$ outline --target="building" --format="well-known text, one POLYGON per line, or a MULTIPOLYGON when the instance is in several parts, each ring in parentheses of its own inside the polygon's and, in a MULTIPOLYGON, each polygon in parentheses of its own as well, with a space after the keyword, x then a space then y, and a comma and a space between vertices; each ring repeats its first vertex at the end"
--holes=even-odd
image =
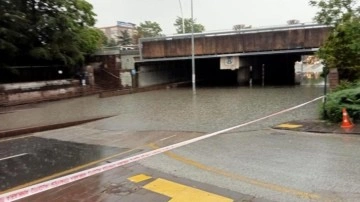
POLYGON ((133 39, 133 37, 136 33, 136 24, 131 23, 127 22, 117 21, 117 23, 115 26, 101 27, 99 29, 104 32, 104 33, 109 40, 113 39, 116 43, 117 42, 119 41, 118 37, 123 35, 122 34, 121 32, 127 30, 131 38, 133 39))

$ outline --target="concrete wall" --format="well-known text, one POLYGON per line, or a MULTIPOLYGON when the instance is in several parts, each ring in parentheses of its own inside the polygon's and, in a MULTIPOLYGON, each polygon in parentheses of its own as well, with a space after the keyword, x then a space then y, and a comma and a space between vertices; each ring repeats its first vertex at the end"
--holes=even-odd
POLYGON ((130 70, 135 68, 135 61, 134 57, 137 57, 133 55, 122 55, 121 58, 121 65, 122 69, 126 70, 130 70))
POLYGON ((79 83, 79 81, 75 80, 54 80, 52 81, 46 81, 32 82, 14 83, 4 84, 0 84, 0 91, 4 92, 23 91, 30 91, 37 90, 45 88, 55 88, 63 86, 69 86, 78 85, 79 83))

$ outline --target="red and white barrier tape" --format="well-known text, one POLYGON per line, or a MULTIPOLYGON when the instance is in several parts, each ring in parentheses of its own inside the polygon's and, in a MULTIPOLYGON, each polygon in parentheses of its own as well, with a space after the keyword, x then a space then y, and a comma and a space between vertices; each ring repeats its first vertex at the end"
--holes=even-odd
POLYGON ((34 185, 0 195, 0 202, 9 202, 17 200, 48 190, 91 176, 97 174, 137 161, 180 147, 186 145, 202 140, 236 129, 246 126, 283 113, 288 112, 324 98, 321 96, 305 103, 292 107, 270 115, 242 124, 226 129, 219 131, 195 138, 178 143, 154 150, 130 157, 114 162, 99 166, 76 173, 61 177, 34 185))

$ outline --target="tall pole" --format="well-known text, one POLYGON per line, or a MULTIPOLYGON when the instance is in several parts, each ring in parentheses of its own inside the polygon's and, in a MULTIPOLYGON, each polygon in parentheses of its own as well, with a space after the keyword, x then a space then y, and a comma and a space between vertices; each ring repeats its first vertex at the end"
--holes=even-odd
POLYGON ((193 0, 191 0, 191 22, 192 20, 191 27, 192 34, 191 37, 192 55, 192 85, 193 93, 195 96, 196 92, 196 80, 195 67, 194 50, 195 49, 194 46, 194 26, 193 9, 193 0))
POLYGON ((179 0, 180 9, 181 13, 182 21, 182 33, 185 34, 185 26, 183 12, 181 0, 179 0))

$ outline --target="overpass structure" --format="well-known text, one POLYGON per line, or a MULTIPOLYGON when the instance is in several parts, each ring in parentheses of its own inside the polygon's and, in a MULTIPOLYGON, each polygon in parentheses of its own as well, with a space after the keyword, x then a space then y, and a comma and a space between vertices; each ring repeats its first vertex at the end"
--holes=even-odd
MULTIPOLYGON (((301 82, 304 73, 303 68, 299 73, 299 68, 295 68, 295 63, 301 61, 304 55, 313 55, 325 41, 330 33, 331 27, 325 25, 313 24, 298 24, 296 25, 278 26, 259 28, 244 29, 236 31, 219 32, 197 33, 194 34, 194 44, 195 48, 194 52, 196 71, 196 77, 197 81, 205 85, 249 85, 249 83, 256 85, 293 85, 301 82)), ((192 34, 180 34, 176 35, 150 38, 141 38, 139 41, 139 60, 135 61, 136 78, 139 86, 144 86, 181 81, 189 81, 191 77, 191 61, 192 55, 191 40, 192 34)))
MULTIPOLYGON (((317 24, 302 24, 295 25, 272 27, 243 29, 238 31, 199 33, 194 34, 195 46, 195 58, 209 58, 229 56, 244 56, 286 53, 315 52, 322 45, 327 38, 331 27, 317 24)), ((191 55, 191 34, 181 34, 177 35, 151 38, 141 38, 139 43, 140 45, 140 61, 145 62, 152 61, 156 61, 188 59, 191 55)))

